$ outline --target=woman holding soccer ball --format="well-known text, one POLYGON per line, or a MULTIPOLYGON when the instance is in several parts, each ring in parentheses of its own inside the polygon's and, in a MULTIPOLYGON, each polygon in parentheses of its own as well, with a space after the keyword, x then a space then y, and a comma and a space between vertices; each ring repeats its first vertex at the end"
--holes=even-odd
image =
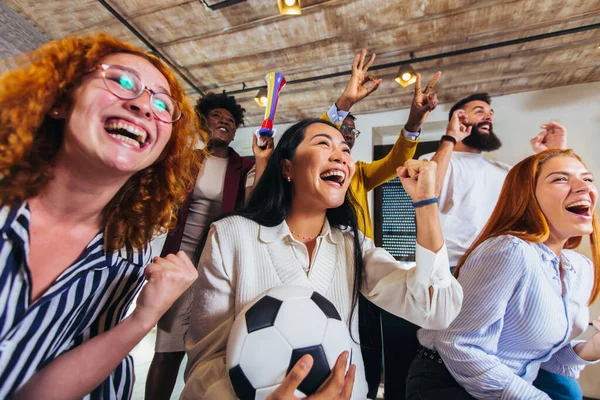
MULTIPOLYGON (((318 119, 306 119, 292 126, 282 136, 246 207, 241 212, 222 218, 211 225, 199 263, 199 277, 194 287, 194 303, 190 311, 190 320, 203 322, 190 324, 186 340, 188 363, 186 370, 186 385, 181 399, 235 399, 225 363, 226 343, 235 317, 249 302, 268 289, 282 285, 299 285, 313 288, 331 301, 348 326, 353 339, 352 366, 344 379, 346 353, 340 357, 329 381, 313 398, 322 399, 339 398, 366 399, 367 387, 358 337, 357 304, 359 292, 381 308, 428 329, 445 329, 458 313, 462 300, 462 289, 449 272, 448 258, 441 231, 435 194, 435 162, 410 160, 398 172, 404 188, 414 201, 417 222, 416 267, 403 270, 393 257, 359 232, 352 194, 347 190, 356 168, 343 137, 335 126, 318 119)), ((293 390, 313 362, 306 356, 291 372, 272 398, 277 399, 293 398, 293 390)))

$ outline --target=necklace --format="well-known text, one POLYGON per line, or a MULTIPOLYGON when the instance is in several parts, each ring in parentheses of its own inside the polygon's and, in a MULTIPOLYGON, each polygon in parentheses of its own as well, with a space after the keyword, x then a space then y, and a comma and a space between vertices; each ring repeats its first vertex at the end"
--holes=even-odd
POLYGON ((292 234, 299 238, 304 239, 302 240, 307 240, 312 241, 310 240, 315 240, 319 235, 313 237, 309 237, 301 235, 293 230, 291 230, 292 234))

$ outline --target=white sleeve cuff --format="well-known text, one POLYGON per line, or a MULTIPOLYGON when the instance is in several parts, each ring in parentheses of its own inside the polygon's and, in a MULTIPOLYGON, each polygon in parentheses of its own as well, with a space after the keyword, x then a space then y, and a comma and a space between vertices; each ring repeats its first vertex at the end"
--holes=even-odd
POLYGON ((416 271, 416 280, 426 286, 435 286, 439 288, 443 288, 449 286, 452 281, 447 250, 445 244, 442 247, 437 253, 435 253, 421 246, 417 242, 415 252, 415 258, 417 266, 416 271))
POLYGON ((335 124, 341 124, 346 117, 348 116, 349 112, 350 111, 342 111, 338 110, 338 109, 335 103, 334 103, 328 111, 327 114, 330 120, 335 124))
POLYGON ((419 138, 422 131, 420 128, 418 132, 411 132, 403 128, 402 132, 405 138, 411 140, 415 140, 419 138))

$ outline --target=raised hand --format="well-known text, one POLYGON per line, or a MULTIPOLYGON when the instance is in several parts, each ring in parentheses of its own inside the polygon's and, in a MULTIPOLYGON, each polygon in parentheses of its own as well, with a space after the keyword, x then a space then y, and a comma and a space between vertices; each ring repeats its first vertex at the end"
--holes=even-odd
POLYGON ((418 160, 407 160, 404 166, 397 169, 397 172, 403 186, 408 195, 412 198, 413 202, 417 202, 435 197, 436 170, 437 166, 436 162, 432 161, 418 160))
POLYGON ((255 159, 255 163, 266 165, 273 151, 274 147, 274 142, 273 137, 267 137, 262 139, 263 144, 259 147, 257 135, 253 134, 253 138, 252 149, 255 159))
MULTIPOLYGON (((344 351, 338 358, 332 372, 329 378, 318 392, 305 398, 307 400, 349 400, 351 396, 355 377, 356 365, 351 365, 346 373, 346 367, 348 359, 348 352, 344 351)), ((308 374, 313 364, 313 358, 309 355, 305 355, 298 361, 278 388, 266 398, 269 400, 300 400, 294 393, 303 380, 308 374)))
POLYGON ((567 149, 567 129, 559 123, 551 121, 547 124, 540 125, 543 131, 530 140, 530 143, 533 150, 536 153, 549 149, 567 149))
POLYGON ((132 318, 135 318, 143 326, 151 328, 157 323, 159 319, 180 296, 191 286, 198 276, 197 269, 183 251, 180 251, 176 254, 170 254, 163 258, 159 257, 155 257, 151 263, 145 268, 145 277, 147 282, 142 289, 138 298, 136 307, 132 314, 132 318))
POLYGON ((411 132, 418 132, 430 113, 435 109, 438 103, 437 95, 432 91, 439 78, 441 77, 441 71, 438 71, 427 85, 424 91, 421 91, 421 75, 417 72, 416 78, 414 95, 405 129, 411 132))
POLYGON ((472 126, 467 126, 468 119, 465 111, 461 109, 457 109, 453 114, 447 126, 446 135, 450 136, 456 139, 457 142, 461 142, 463 139, 471 134, 472 126))
POLYGON ((376 90, 383 79, 377 79, 371 75, 366 75, 368 69, 373 63, 376 57, 375 53, 372 54, 369 60, 365 62, 366 55, 367 51, 364 48, 361 53, 355 56, 352 66, 352 75, 344 91, 336 102, 338 110, 348 111, 352 106, 366 97, 376 90), (369 86, 366 86, 369 82, 373 83, 369 86))

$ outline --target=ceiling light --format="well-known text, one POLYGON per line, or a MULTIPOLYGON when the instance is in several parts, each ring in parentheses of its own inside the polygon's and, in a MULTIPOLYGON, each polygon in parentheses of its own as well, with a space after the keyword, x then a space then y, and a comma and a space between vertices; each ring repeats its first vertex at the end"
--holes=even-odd
POLYGON ((205 0, 200 0, 200 2, 207 10, 214 11, 241 3, 247 1, 245 0, 225 0, 219 1, 205 0), (211 3, 213 4, 209 4, 209 1, 211 3))
POLYGON ((400 66, 397 76, 394 80, 403 87, 406 87, 410 85, 415 83, 416 79, 416 75, 414 70, 410 64, 405 64, 400 66))
POLYGON ((268 97, 267 99, 268 93, 266 88, 261 88, 257 94, 254 98, 259 107, 266 107, 268 99, 268 97))
POLYGON ((278 0, 278 4, 280 12, 280 14, 289 15, 300 15, 301 13, 301 7, 300 0, 278 0))

